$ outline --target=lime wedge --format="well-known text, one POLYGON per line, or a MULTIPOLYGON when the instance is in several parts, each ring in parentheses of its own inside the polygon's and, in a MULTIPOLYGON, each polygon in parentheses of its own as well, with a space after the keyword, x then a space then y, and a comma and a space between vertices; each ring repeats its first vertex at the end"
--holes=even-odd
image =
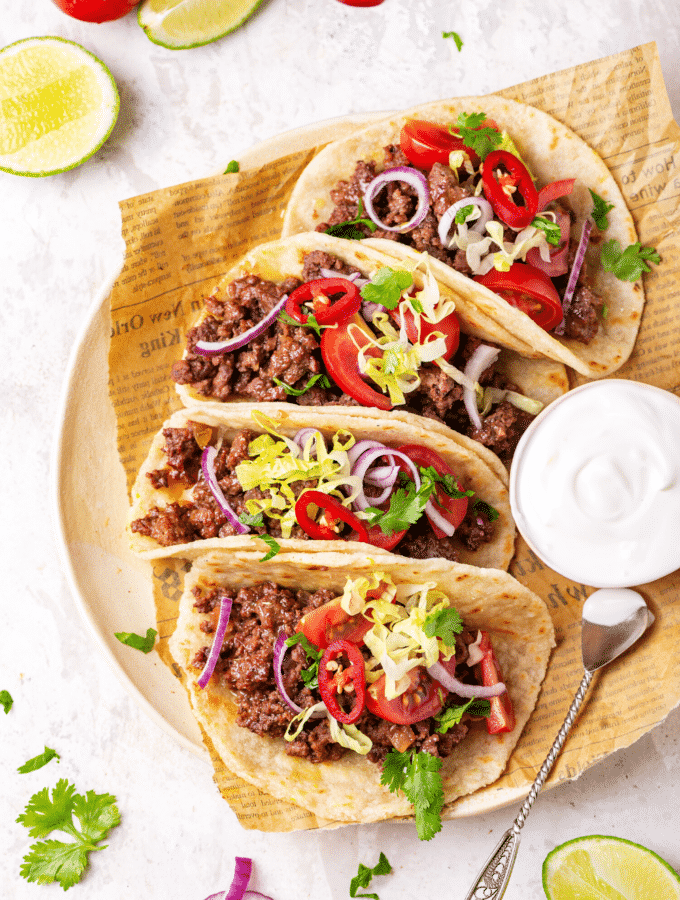
POLYGON ((109 136, 118 115, 119 97, 114 80, 106 66, 92 54, 79 45, 57 37, 36 37, 18 41, 0 50, 0 170, 25 176, 47 176, 73 168, 93 155, 109 136))
POLYGON ((218 39, 235 30, 249 18, 261 4, 263 0, 144 0, 138 8, 138 21, 151 41, 169 49, 187 49, 207 44, 218 39))
POLYGON ((557 847, 547 856, 543 864, 543 887, 548 900, 652 900, 680 900, 680 876, 654 852, 640 845, 622 838, 594 835, 577 838, 557 847))

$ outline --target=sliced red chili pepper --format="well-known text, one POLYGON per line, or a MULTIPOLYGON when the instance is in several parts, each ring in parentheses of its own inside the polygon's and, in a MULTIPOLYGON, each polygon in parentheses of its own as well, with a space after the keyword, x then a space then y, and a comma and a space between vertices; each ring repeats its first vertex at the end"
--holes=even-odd
POLYGON ((352 724, 358 720, 364 707, 366 690, 364 659, 357 645, 345 640, 338 640, 331 643, 324 652, 319 663, 318 676, 319 689, 322 698, 331 716, 341 723, 352 724), (351 708, 347 712, 338 701, 341 696, 352 700, 351 708))
MULTIPOLYGON (((373 389, 364 379, 359 369, 358 358, 358 350, 355 341, 364 348, 369 342, 369 337, 365 334, 366 324, 356 315, 346 322, 324 330, 321 339, 321 350, 323 361, 329 376, 342 390, 363 406, 387 410, 392 408, 390 397, 373 389), (354 326, 350 335, 350 326, 354 326)), ((378 348, 369 347, 366 355, 380 355, 378 348)))
POLYGON ((538 204, 538 192, 528 171, 522 162, 510 152, 502 150, 491 151, 485 159, 482 174, 482 183, 484 194, 495 212, 504 223, 513 228, 521 229, 529 225, 536 215, 538 204), (523 205, 518 205, 513 196, 508 196, 497 176, 496 171, 500 167, 505 168, 511 177, 505 182, 513 185, 524 201, 523 205))
POLYGON ((319 279, 306 282, 291 292, 286 302, 285 308, 288 315, 302 324, 307 323, 308 317, 302 310, 302 305, 311 302, 313 315, 320 326, 324 326, 345 321, 357 313, 361 305, 361 297, 355 284, 350 280, 340 277, 319 279), (337 294, 341 296, 331 300, 337 294))
POLYGON ((339 520, 349 525, 357 533, 359 541, 368 542, 368 534, 365 524, 359 519, 337 499, 321 491, 315 490, 306 490, 299 497, 295 505, 295 516, 298 523, 309 536, 316 540, 333 540, 338 539, 338 535, 333 529, 331 525, 317 522, 309 516, 308 507, 312 504, 325 511, 325 518, 333 523, 339 520))
MULTIPOLYGON (((515 717, 512 702, 509 693, 506 691, 499 696, 490 698, 491 711, 486 720, 488 734, 494 734, 513 731, 515 725, 515 717)), ((483 686, 491 686, 503 681, 502 672, 494 654, 489 634, 482 630, 479 648, 483 655, 483 657, 479 664, 483 686)))

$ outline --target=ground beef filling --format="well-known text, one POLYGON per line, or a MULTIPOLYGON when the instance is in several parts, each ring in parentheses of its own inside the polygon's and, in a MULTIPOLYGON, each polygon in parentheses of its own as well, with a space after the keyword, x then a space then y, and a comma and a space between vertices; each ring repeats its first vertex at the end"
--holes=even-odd
MULTIPOLYGON (((222 511, 205 481, 200 467, 201 447, 196 439, 197 432, 203 436, 207 427, 190 422, 186 428, 164 428, 166 464, 163 468, 146 473, 155 489, 180 484, 191 488, 191 499, 174 502, 164 507, 153 507, 147 515, 131 522, 131 531, 150 537, 163 547, 212 538, 232 537, 236 532, 222 511)), ((436 538, 430 527, 426 516, 422 516, 397 546, 394 552, 412 558, 442 557, 457 562, 461 544, 473 552, 482 544, 493 540, 495 531, 494 524, 484 512, 475 511, 470 503, 467 515, 452 537, 436 538)), ((218 482, 227 500, 237 516, 247 512, 247 500, 267 496, 258 488, 243 492, 235 471, 239 463, 248 459, 248 446, 257 435, 245 428, 237 434, 231 443, 224 442, 216 456, 215 471, 218 482)), ((252 526, 251 533, 281 538, 281 528, 279 519, 265 517, 263 526, 252 526)), ((317 487, 315 483, 300 481, 292 485, 297 497, 306 489, 317 487)), ((290 537, 308 539, 306 532, 299 525, 294 525, 290 537)))
MULTIPOLYGON (((294 714, 282 699, 276 687, 273 671, 273 647, 280 630, 292 636, 305 613, 324 604, 336 596, 335 592, 325 589, 314 592, 284 588, 271 581, 240 589, 233 599, 232 610, 221 652, 212 678, 228 686, 234 694, 238 707, 237 724, 259 735, 279 738, 283 736, 294 714)), ((365 710, 356 724, 374 743, 367 759, 380 764, 391 749, 424 751, 445 758, 468 732, 468 724, 462 722, 443 734, 436 732, 433 718, 411 725, 397 725, 386 721, 365 710)), ((346 750, 331 740, 328 719, 310 720, 292 742, 285 741, 285 752, 316 763, 340 759, 346 750)), ((291 700, 304 709, 320 701, 320 695, 304 686, 300 673, 308 664, 304 650, 297 644, 287 651, 283 665, 283 682, 291 700)), ((205 593, 195 587, 195 613, 201 617, 200 628, 207 636, 215 631, 220 601, 227 593, 219 587, 205 593)), ((466 672, 467 648, 476 636, 467 630, 457 636, 456 660, 466 672)), ((195 654, 191 666, 202 670, 210 650, 210 641, 195 654)), ((446 705, 461 704, 461 698, 449 695, 446 705)))
MULTIPOLYGON (((473 275, 463 250, 445 248, 438 235, 439 222, 448 208, 457 201, 473 195, 475 177, 462 184, 448 166, 436 161, 427 176, 430 198, 430 207, 424 220, 415 228, 403 234, 379 229, 372 233, 366 225, 356 226, 367 237, 377 237, 398 241, 430 255, 466 275, 473 275)), ((397 145, 389 145, 384 148, 384 159, 382 167, 373 161, 359 161, 350 179, 340 181, 330 193, 334 206, 326 222, 319 224, 315 230, 325 232, 330 227, 358 217, 358 202, 370 182, 380 171, 397 166, 413 166, 397 145)), ((583 273, 579 278, 574 298, 566 314, 562 336, 587 344, 593 340, 599 328, 603 301, 592 289, 583 273)), ((392 182, 375 198, 374 205, 378 218, 387 225, 392 226, 405 223, 414 215, 417 205, 417 192, 404 182, 392 182)), ((561 286, 558 282, 558 290, 563 295, 567 278, 561 286)), ((507 239, 514 240, 515 232, 509 232, 507 239)), ((575 250, 572 246, 570 269, 575 250)))
MULTIPOLYGON (((209 313, 202 323, 188 332, 186 357, 172 365, 172 376, 176 383, 190 385, 205 398, 226 401, 245 399, 252 401, 291 401, 305 406, 357 405, 356 401, 334 385, 325 388, 316 379, 309 389, 298 395, 287 393, 284 383, 298 393, 321 373, 325 373, 318 338, 309 328, 294 327, 278 318, 264 333, 237 351, 205 357, 195 351, 196 342, 226 340, 248 329, 262 319, 279 298, 301 284, 297 279, 289 279, 278 285, 250 275, 230 283, 224 301, 212 296, 205 301, 209 313)), ((443 421, 450 427, 479 441, 508 462, 531 417, 506 402, 503 415, 492 420, 489 427, 476 431, 463 404, 463 389, 437 366, 426 363, 420 370, 421 382, 417 390, 407 395, 407 404, 402 408, 419 415, 443 421)), ((324 251, 312 251, 305 256, 303 281, 325 277, 328 272, 346 276, 358 271, 324 251)), ((479 342, 476 338, 461 335, 460 347, 451 362, 461 369, 479 342)), ((497 374, 492 366, 484 373, 482 383, 501 388, 517 389, 497 374)))

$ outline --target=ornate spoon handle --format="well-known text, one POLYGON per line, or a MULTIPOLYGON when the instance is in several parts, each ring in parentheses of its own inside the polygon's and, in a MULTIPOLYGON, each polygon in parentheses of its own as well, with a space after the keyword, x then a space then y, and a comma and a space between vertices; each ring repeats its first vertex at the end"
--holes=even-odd
POLYGON ((582 704, 594 673, 586 669, 583 678, 556 738, 537 774, 529 793, 510 829, 506 831, 482 869, 474 885, 466 896, 464 900, 500 900, 505 892, 519 848, 520 831, 539 792, 550 772, 582 704))

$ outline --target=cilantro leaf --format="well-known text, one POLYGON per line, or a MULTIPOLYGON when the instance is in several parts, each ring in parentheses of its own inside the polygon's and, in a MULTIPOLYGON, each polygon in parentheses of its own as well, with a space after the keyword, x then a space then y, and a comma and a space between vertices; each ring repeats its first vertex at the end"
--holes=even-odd
POLYGON ((251 514, 244 510, 238 517, 239 522, 250 527, 264 527, 264 520, 263 513, 260 511, 255 514, 251 514))
POLYGON ((436 732, 444 734, 453 726, 460 723, 463 716, 466 712, 474 716, 488 716, 490 713, 490 701, 485 699, 475 698, 470 698, 465 704, 446 707, 434 716, 437 723, 436 732))
POLYGON ((323 651, 310 642, 303 633, 298 632, 286 639, 286 646, 291 647, 297 644, 301 645, 305 652, 310 665, 300 673, 303 682, 310 690, 318 688, 318 667, 323 651))
POLYGON ((51 799, 47 787, 31 796, 24 813, 15 820, 28 828, 31 837, 45 837, 54 830, 63 831, 75 840, 64 842, 53 839, 33 843, 25 857, 19 873, 30 882, 45 884, 58 882, 65 891, 79 881, 88 863, 88 856, 91 851, 105 848, 96 844, 105 837, 111 829, 120 823, 120 814, 115 804, 115 797, 109 794, 98 795, 90 790, 84 797, 75 793, 75 787, 62 778, 53 790, 51 799), (80 823, 81 831, 76 826, 73 820, 74 814, 80 823))
POLYGON ((16 770, 20 773, 25 774, 37 770, 48 764, 51 760, 55 758, 59 761, 61 756, 53 749, 45 746, 43 753, 40 754, 30 759, 16 770))
POLYGON ((133 648, 141 651, 147 654, 153 650, 157 633, 156 629, 148 628, 146 636, 142 636, 135 633, 122 632, 114 633, 116 638, 122 643, 133 648))
POLYGON ((414 751, 401 753, 395 750, 390 750, 383 764, 383 772, 381 776, 381 784, 386 785, 391 791, 402 790, 408 800, 414 805, 417 832, 420 840, 430 840, 441 828, 441 812, 444 802, 443 786, 440 771, 443 760, 423 751, 414 751))
POLYGON ((321 327, 318 323, 315 316, 311 313, 307 315, 307 320, 303 323, 298 321, 292 317, 283 309, 279 314, 277 318, 283 322, 295 328, 302 328, 307 327, 313 330, 317 336, 321 336, 321 327))
POLYGON ((236 173, 240 171, 240 166, 237 160, 231 160, 228 164, 225 170, 224 174, 236 173))
POLYGON ((13 698, 7 690, 2 690, 0 693, 0 705, 3 707, 5 714, 8 714, 13 704, 13 698))
POLYGON ((660 263, 661 259, 655 248, 641 246, 640 241, 632 244, 622 250, 620 243, 616 239, 612 239, 601 247, 601 261, 604 269, 611 272, 620 280, 633 282, 639 279, 643 272, 651 272, 648 262, 660 263))
POLYGON ((368 521, 370 525, 378 524, 384 534, 390 535, 397 531, 401 531, 416 523, 422 515, 428 500, 434 488, 434 483, 424 482, 416 492, 415 483, 409 480, 406 488, 399 488, 392 493, 388 510, 384 510, 374 507, 368 507, 365 511, 369 516, 368 521))
POLYGON ((561 239, 561 230, 557 223, 542 216, 538 215, 532 220, 531 225, 543 231, 548 244, 555 247, 559 246, 561 239))
POLYGON ((318 382, 320 387, 327 388, 331 388, 331 383, 325 374, 318 373, 311 376, 308 382, 303 388, 297 389, 292 387, 276 377, 273 377, 273 381, 284 389, 287 395, 297 397, 307 392, 312 386, 318 382))
POLYGON ((454 224, 464 224, 469 216, 471 215, 475 208, 475 204, 470 204, 458 209, 455 215, 454 220, 454 224))
POLYGON ((502 142, 502 136, 498 130, 488 126, 482 127, 487 117, 485 113, 477 113, 469 114, 462 112, 458 117, 456 124, 450 127, 451 132, 460 136, 466 146, 475 151, 482 161, 502 142))
POLYGON ((270 547, 269 551, 258 561, 263 562, 268 561, 277 555, 281 549, 280 545, 275 538, 267 534, 258 534, 250 536, 263 541, 270 547))
POLYGON ((473 509, 476 513, 484 515, 487 517, 488 521, 494 521, 499 518, 499 511, 489 503, 481 499, 477 499, 473 504, 473 509))
POLYGON ((441 609, 434 612, 427 616, 423 625, 423 630, 426 636, 431 637, 440 637, 446 646, 454 647, 456 642, 455 639, 456 634, 460 634, 463 629, 463 622, 456 608, 448 607, 450 608, 441 609))
POLYGON ((354 219, 335 224, 328 227, 324 232, 329 235, 351 240, 362 240, 366 235, 356 226, 363 225, 369 229, 371 233, 375 232, 377 228, 377 224, 367 217, 363 217, 363 202, 360 197, 358 201, 357 215, 354 219))
POLYGON ((460 52, 463 46, 463 42, 459 35, 454 31, 450 31, 448 32, 442 32, 442 37, 445 39, 449 38, 453 38, 456 45, 458 51, 460 52))
POLYGON ((365 301, 379 304, 388 309, 395 309, 400 301, 402 292, 413 284, 413 279, 410 273, 403 270, 396 270, 389 267, 381 267, 371 281, 361 287, 360 294, 365 301))
POLYGON ((378 863, 372 868, 359 863, 358 872, 356 876, 351 880, 349 893, 351 898, 361 897, 373 900, 379 900, 377 893, 357 893, 358 889, 368 887, 374 875, 384 875, 392 873, 392 868, 384 853, 380 852, 378 863))
POLYGON ((437 472, 433 465, 428 467, 419 467, 422 479, 427 479, 441 486, 445 493, 449 496, 455 499, 460 499, 464 497, 470 498, 474 496, 474 490, 469 490, 463 491, 459 489, 455 476, 448 473, 441 474, 437 472))
POLYGON ((598 229, 603 231, 609 227, 608 212, 615 207, 613 203, 608 203, 595 192, 589 188, 590 193, 593 201, 593 209, 591 215, 598 229))

